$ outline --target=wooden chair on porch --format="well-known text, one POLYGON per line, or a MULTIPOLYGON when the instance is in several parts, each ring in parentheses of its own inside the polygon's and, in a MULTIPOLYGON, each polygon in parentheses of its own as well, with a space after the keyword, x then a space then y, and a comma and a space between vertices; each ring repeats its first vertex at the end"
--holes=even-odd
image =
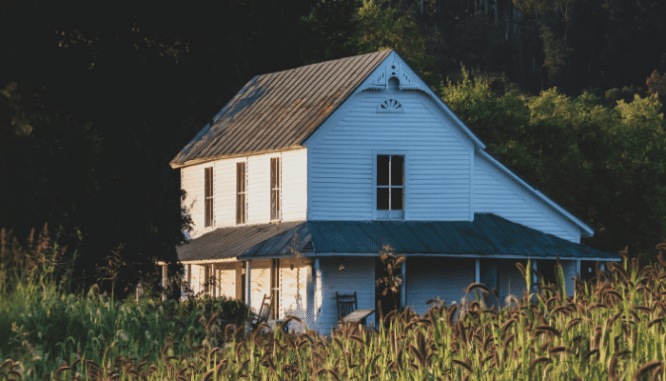
POLYGON ((250 323, 252 330, 254 330, 262 323, 266 323, 271 316, 271 312, 273 308, 273 300, 272 295, 268 297, 265 293, 264 295, 260 309, 257 314, 251 312, 250 323))
POLYGON ((349 295, 341 295, 336 292, 336 296, 338 316, 338 324, 342 323, 343 318, 351 313, 357 309, 357 298, 356 293, 349 295))

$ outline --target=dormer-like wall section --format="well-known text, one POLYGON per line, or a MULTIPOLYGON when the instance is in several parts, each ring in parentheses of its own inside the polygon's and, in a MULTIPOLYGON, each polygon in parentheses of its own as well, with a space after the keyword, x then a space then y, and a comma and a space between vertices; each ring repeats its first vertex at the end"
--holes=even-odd
POLYGON ((234 157, 181 168, 181 188, 188 192, 182 206, 193 220, 193 231, 189 234, 192 239, 218 228, 252 224, 264 224, 272 222, 301 221, 306 220, 307 194, 307 148, 266 154, 234 157), (212 171, 212 219, 210 225, 206 226, 206 199, 210 197, 206 191, 206 168, 212 171), (277 171, 277 182, 271 176, 276 173, 275 163, 279 164, 277 171), (277 219, 273 210, 276 205, 279 209, 277 219), (239 188, 238 179, 245 183, 239 188), (239 221, 239 212, 244 219, 239 221), (239 203, 245 210, 239 209, 239 203))
POLYGON ((308 140, 309 204, 308 220, 370 220, 383 219, 468 221, 473 219, 472 195, 474 146, 471 140, 453 126, 453 122, 427 92, 427 87, 397 55, 391 55, 376 69, 358 89, 308 140))

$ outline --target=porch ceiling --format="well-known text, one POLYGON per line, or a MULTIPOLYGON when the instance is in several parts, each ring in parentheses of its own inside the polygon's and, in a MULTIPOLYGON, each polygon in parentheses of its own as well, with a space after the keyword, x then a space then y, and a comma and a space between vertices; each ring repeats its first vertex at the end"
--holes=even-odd
POLYGON ((497 255, 551 258, 557 256, 564 258, 605 258, 618 261, 619 255, 604 252, 559 238, 509 221, 493 214, 475 214, 474 222, 424 221, 310 221, 292 222, 274 225, 255 225, 254 230, 241 230, 244 228, 223 228, 191 241, 188 245, 178 248, 180 261, 187 260, 183 247, 187 247, 187 258, 202 259, 204 255, 216 254, 209 259, 235 256, 240 260, 283 257, 291 255, 292 241, 296 249, 307 256, 328 255, 335 253, 348 253, 377 255, 384 245, 390 245, 396 254, 405 255, 497 255), (223 242, 218 242, 217 237, 223 237, 223 242), (214 250, 208 247, 216 246, 214 250))

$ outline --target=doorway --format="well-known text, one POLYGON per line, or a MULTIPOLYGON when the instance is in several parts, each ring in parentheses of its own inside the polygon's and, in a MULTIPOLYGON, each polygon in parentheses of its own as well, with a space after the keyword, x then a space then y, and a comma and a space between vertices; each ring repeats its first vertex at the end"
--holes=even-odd
MULTIPOLYGON (((375 326, 379 327, 380 321, 380 315, 385 316, 392 311, 400 308, 401 292, 401 287, 397 287, 397 292, 393 293, 389 288, 384 296, 384 290, 386 286, 382 284, 378 285, 379 281, 386 279, 389 275, 386 266, 379 257, 375 257, 375 306, 376 310, 375 317, 375 326)), ((401 277, 399 268, 393 274, 401 277)))

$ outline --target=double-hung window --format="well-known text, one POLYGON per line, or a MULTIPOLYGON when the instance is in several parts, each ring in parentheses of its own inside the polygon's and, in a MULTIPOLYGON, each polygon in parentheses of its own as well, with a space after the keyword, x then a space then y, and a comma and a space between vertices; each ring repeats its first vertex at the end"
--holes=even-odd
POLYGON ((237 162, 236 190, 236 224, 242 224, 246 223, 246 216, 247 212, 246 203, 246 162, 237 162))
POLYGON ((277 221, 281 219, 281 207, 280 203, 281 183, 280 158, 271 158, 270 161, 271 166, 270 169, 270 193, 271 191, 270 198, 270 221, 277 221))
POLYGON ((381 219, 404 219, 405 180, 405 155, 377 155, 376 160, 376 218, 381 219))
POLYGON ((205 193, 205 224, 204 222, 205 227, 209 227, 213 225, 213 207, 214 203, 213 198, 213 167, 208 167, 204 169, 205 185, 204 183, 205 193))

